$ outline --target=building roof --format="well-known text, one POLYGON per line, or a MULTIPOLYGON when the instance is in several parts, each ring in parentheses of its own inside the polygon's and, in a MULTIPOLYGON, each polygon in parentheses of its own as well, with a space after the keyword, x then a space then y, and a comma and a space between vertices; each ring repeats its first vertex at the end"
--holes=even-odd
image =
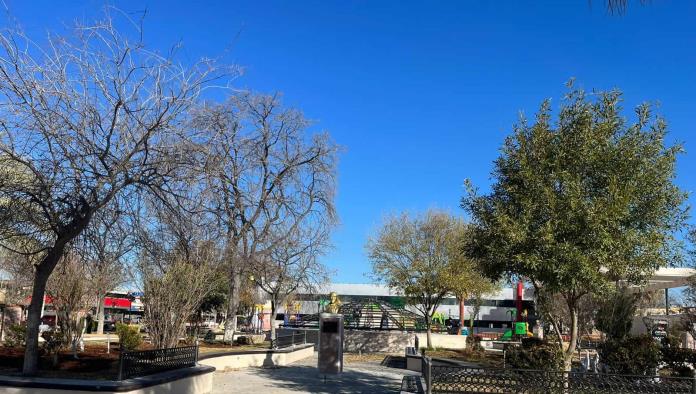
POLYGON ((646 285, 642 286, 633 286, 648 290, 655 290, 682 287, 688 285, 692 277, 696 276, 696 269, 678 267, 680 268, 660 268, 653 274, 646 285))
MULTIPOLYGON (((335 291, 339 296, 371 296, 375 297, 392 296, 401 296, 402 294, 398 291, 382 284, 360 283, 331 283, 320 286, 316 291, 312 292, 314 294, 328 294, 335 291)), ((514 289, 510 287, 506 287, 495 293, 484 296, 485 299, 496 300, 506 300, 515 299, 515 294, 514 289)), ((523 300, 532 300, 534 296, 532 289, 525 289, 523 296, 523 300)))

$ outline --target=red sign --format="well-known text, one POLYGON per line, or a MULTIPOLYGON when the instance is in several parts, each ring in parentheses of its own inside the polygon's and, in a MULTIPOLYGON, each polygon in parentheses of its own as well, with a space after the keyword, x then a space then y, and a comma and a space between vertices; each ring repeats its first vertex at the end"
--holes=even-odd
POLYGON ((105 297, 104 304, 105 308, 117 308, 130 309, 131 307, 131 300, 125 298, 109 297, 105 297))

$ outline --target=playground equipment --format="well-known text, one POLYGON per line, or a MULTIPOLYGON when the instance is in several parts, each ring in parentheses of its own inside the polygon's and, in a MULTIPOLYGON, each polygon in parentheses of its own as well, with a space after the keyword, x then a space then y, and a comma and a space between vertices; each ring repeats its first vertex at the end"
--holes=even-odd
MULTIPOLYGON (((343 322, 345 329, 391 330, 415 330, 424 329, 425 325, 423 319, 414 313, 403 308, 397 307, 378 299, 368 299, 368 300, 345 302, 337 306, 337 313, 344 316, 343 322)), ((296 327, 318 327, 319 323, 319 314, 311 314, 305 315, 301 321, 289 322, 285 326, 296 327)))
POLYGON ((500 340, 505 341, 509 341, 525 337, 530 337, 534 335, 528 330, 528 322, 515 322, 512 329, 506 330, 500 340))
POLYGON ((529 326, 526 320, 528 315, 526 310, 522 310, 523 285, 521 281, 517 283, 516 300, 516 309, 507 311, 510 313, 510 319, 512 323, 512 328, 505 331, 500 340, 504 341, 508 341, 520 339, 524 337, 530 337, 534 335, 529 330, 529 326))

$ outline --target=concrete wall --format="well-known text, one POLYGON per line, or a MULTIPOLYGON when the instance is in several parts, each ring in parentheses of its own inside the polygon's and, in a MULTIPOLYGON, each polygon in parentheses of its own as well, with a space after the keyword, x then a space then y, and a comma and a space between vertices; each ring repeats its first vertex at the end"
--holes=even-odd
MULTIPOLYGON (((427 344, 426 333, 419 333, 395 331, 389 331, 351 330, 345 330, 344 347, 344 352, 391 352, 402 353, 407 346, 414 346, 414 338, 417 334, 419 338, 419 345, 424 348, 427 344)), ((466 346, 466 336, 461 336, 432 333, 433 346, 437 348, 464 349, 466 346)), ((318 329, 279 328, 280 335, 288 335, 293 332, 307 331, 307 342, 315 344, 318 342, 318 329)))
POLYGON ((233 354, 222 354, 218 355, 204 356, 199 359, 199 364, 215 367, 218 371, 232 370, 251 367, 265 367, 284 366, 305 358, 313 356, 314 350, 314 346, 297 346, 294 350, 264 351, 233 354))
MULTIPOLYGON (((402 353, 406 347, 415 345, 415 336, 417 335, 419 339, 419 346, 424 348, 427 344, 427 337, 426 333, 411 333, 396 331, 378 331, 356 330, 345 330, 344 351, 349 352, 376 353, 374 352, 397 353, 402 353)), ((432 333, 431 336, 433 347, 439 348, 456 349, 464 349, 466 346, 466 336, 462 336, 432 333)))
MULTIPOLYGON (((434 348, 455 349, 466 349, 466 336, 462 335, 434 334, 432 334, 431 337, 432 341, 432 345, 434 348)), ((419 346, 423 347, 427 346, 427 333, 418 333, 419 342, 419 346)))
MULTIPOLYGON (((123 390, 115 387, 114 382, 107 384, 103 381, 84 381, 68 379, 26 378, 40 382, 42 387, 24 387, 0 386, 0 392, 10 394, 94 394, 95 392, 104 393, 139 394, 208 394, 212 393, 213 381, 213 369, 209 372, 170 381, 159 384, 151 385, 130 390, 123 390), (65 385, 65 389, 55 388, 43 388, 47 386, 54 386, 65 385), (92 386, 90 390, 87 389, 81 390, 79 386, 92 386), (101 386, 111 386, 114 388, 102 387, 98 387, 101 386)), ((123 382, 127 385, 130 382, 148 378, 146 377, 123 382)))

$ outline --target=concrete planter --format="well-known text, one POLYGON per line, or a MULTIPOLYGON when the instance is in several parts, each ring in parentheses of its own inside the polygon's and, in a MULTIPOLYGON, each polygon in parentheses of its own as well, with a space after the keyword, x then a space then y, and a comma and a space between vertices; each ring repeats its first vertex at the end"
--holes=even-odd
POLYGON ((0 392, 12 394, 62 394, 73 393, 77 394, 96 393, 159 394, 169 393, 174 394, 208 394, 212 392, 213 383, 212 378, 215 368, 208 366, 199 365, 194 367, 185 368, 121 381, 108 381, 72 379, 13 377, 8 376, 0 377, 0 392))
POLYGON ((269 367, 284 366, 296 361, 312 356, 314 352, 314 345, 310 344, 306 344, 288 348, 273 350, 251 350, 243 352, 224 352, 204 354, 199 357, 199 363, 213 367, 221 371, 238 369, 252 367, 269 367))
MULTIPOLYGON (((378 331, 356 330, 345 330, 344 352, 356 352, 369 353, 380 352, 391 353, 402 352, 405 347, 415 346, 414 341, 416 335, 419 340, 419 344, 422 348, 427 345, 426 333, 413 333, 397 331, 378 331)), ((452 349, 466 349, 466 336, 460 335, 437 334, 433 333, 431 336, 433 347, 437 348, 452 349)))

